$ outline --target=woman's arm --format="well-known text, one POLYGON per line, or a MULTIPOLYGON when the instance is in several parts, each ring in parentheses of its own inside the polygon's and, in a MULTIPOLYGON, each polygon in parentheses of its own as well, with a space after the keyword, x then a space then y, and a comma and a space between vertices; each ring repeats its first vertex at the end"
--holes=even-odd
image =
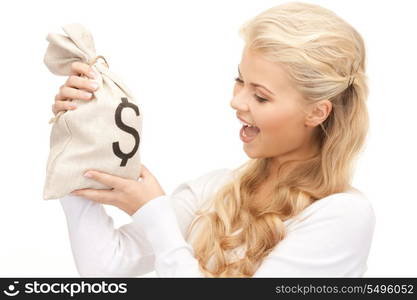
POLYGON ((60 200, 66 216, 70 242, 75 263, 80 276, 132 276, 141 275, 153 271, 154 256, 153 252, 140 227, 133 223, 126 224, 118 229, 114 229, 114 223, 112 218, 108 216, 102 204, 94 202, 82 197, 68 195, 60 199, 60 200))
MULTIPOLYGON (((79 196, 67 195, 60 200, 66 216, 73 255, 78 270, 81 276, 137 276, 153 271, 155 261, 154 250, 145 234, 141 225, 133 221, 115 230, 112 218, 105 211, 103 205, 79 196)), ((225 173, 226 168, 209 172, 195 179, 182 183, 177 187, 169 198, 172 209, 176 222, 174 227, 178 229, 180 235, 184 237, 189 226, 194 217, 195 210, 199 207, 201 201, 204 197, 203 192, 205 185, 212 178, 225 173)), ((168 238, 164 236, 162 240, 168 238)))
POLYGON ((155 268, 156 272, 159 277, 204 277, 204 274, 201 273, 198 266, 198 261, 194 258, 193 248, 186 242, 176 221, 174 210, 171 203, 175 202, 168 196, 161 196, 148 202, 137 211, 132 217, 137 226, 144 228, 145 234, 153 248, 155 255, 155 268))

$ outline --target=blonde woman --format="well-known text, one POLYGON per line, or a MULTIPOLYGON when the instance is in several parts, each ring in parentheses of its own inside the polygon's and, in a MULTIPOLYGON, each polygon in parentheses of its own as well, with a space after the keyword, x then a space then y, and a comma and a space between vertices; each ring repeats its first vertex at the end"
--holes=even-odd
MULTIPOLYGON (((92 170, 85 174, 109 186, 109 190, 82 189, 60 199, 66 215, 72 249, 79 273, 83 276, 139 276, 154 270, 162 277, 361 277, 367 269, 367 260, 374 232, 375 217, 372 205, 364 194, 350 185, 355 161, 364 144, 368 129, 368 115, 366 103, 368 91, 365 69, 365 50, 363 38, 354 28, 331 11, 317 5, 294 2, 272 7, 245 23, 240 32, 246 42, 238 68, 231 106, 243 124, 240 134, 248 161, 234 171, 227 168, 212 170, 195 179, 180 184, 170 196, 166 195, 155 177, 144 166, 138 182, 92 170), (132 222, 116 229, 103 207, 102 203, 116 206, 132 216, 132 222)), ((73 98, 91 99, 95 88, 89 85, 92 80, 76 76, 92 71, 86 64, 73 63, 73 72, 56 97, 52 112, 77 108, 69 107, 73 98), (85 89, 91 93, 84 96, 85 89)))

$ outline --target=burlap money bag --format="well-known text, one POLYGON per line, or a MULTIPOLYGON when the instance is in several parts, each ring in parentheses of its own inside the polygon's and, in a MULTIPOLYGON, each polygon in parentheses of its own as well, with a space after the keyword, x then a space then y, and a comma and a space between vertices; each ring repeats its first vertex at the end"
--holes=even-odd
POLYGON ((107 60, 102 56, 97 56, 92 35, 81 24, 69 24, 62 27, 67 36, 50 32, 46 38, 49 44, 44 57, 44 63, 53 74, 68 76, 71 72, 71 64, 77 60, 89 64, 99 75, 98 81, 99 87, 94 93, 92 100, 73 99, 77 106, 75 110, 62 111, 49 121, 52 125, 50 139, 50 151, 47 163, 43 196, 44 200, 59 198, 77 189, 85 188, 104 189, 110 189, 110 187, 83 176, 86 170, 93 169, 126 178, 138 180, 141 169, 139 148, 142 130, 142 115, 132 94, 117 76, 109 71, 107 60))

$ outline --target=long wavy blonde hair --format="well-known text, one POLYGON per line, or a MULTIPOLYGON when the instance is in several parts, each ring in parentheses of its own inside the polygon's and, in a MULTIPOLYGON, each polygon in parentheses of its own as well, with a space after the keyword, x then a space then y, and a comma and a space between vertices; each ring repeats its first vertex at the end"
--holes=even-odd
POLYGON ((188 239, 192 231, 196 233, 192 245, 201 270, 208 277, 252 277, 263 260, 286 235, 285 220, 295 216, 315 201, 331 194, 345 191, 350 188, 355 161, 364 144, 368 130, 369 123, 366 102, 368 95, 367 78, 365 74, 365 46, 361 35, 350 25, 333 12, 318 5, 296 2, 290 2, 270 8, 244 23, 239 32, 248 46, 272 62, 278 62, 285 67, 299 92, 311 103, 326 99, 332 102, 332 109, 326 120, 317 127, 315 136, 320 150, 316 155, 305 160, 283 162, 278 170, 278 175, 285 165, 294 165, 290 172, 284 176, 277 176, 272 195, 265 205, 258 204, 251 200, 268 173, 271 158, 263 158, 251 159, 233 171, 233 179, 228 182, 202 207, 197 211, 197 215, 187 232, 188 239), (240 246, 244 248, 243 256, 231 256, 232 251, 240 246))

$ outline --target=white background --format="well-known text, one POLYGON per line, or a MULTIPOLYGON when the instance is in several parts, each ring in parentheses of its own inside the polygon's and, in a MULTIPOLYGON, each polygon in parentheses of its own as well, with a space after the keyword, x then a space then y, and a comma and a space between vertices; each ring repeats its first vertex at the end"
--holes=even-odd
MULTIPOLYGON (((168 195, 180 183, 218 168, 235 168, 247 159, 238 135, 240 126, 230 105, 232 90, 243 45, 238 33, 239 26, 249 18, 283 1, 176 1, 10 1, 0 3, 1 57, 1 145, 0 258, 0 277, 42 276, 47 277, 77 277, 68 236, 65 217, 59 201, 43 201, 42 195, 49 144, 51 108, 55 94, 67 78, 51 74, 43 62, 49 32, 63 33, 60 26, 74 22, 82 23, 93 33, 98 53, 106 57, 113 72, 120 76, 135 94, 144 117, 141 151, 142 161, 158 179, 168 195)), ((367 63, 370 88, 369 106, 371 125, 367 146, 358 163, 353 185, 363 191, 372 201, 377 217, 376 228, 365 277, 386 277, 417 276, 416 209, 416 124, 417 97, 415 92, 417 61, 415 1, 334 1, 308 1, 331 9, 354 26, 364 37, 367 48, 367 63)), ((117 226, 131 221, 128 215, 114 207, 105 206, 117 226)))

